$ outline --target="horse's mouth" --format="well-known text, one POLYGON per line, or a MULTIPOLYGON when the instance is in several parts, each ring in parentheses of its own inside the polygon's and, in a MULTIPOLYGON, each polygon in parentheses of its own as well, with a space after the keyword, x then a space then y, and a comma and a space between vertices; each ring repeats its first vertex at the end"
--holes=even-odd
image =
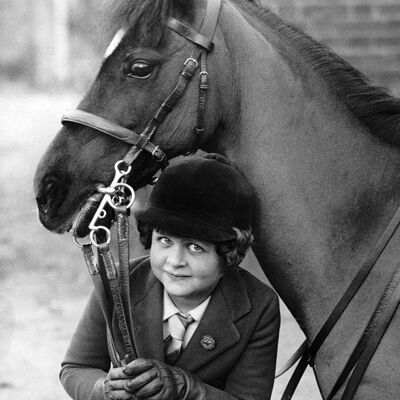
MULTIPOLYGON (((90 224, 97 210, 104 195, 98 192, 95 192, 90 196, 77 213, 69 230, 71 230, 74 237, 82 238, 86 236, 90 233, 89 223, 90 224)), ((105 209, 106 212, 104 218, 98 221, 96 225, 104 226, 109 228, 111 226, 114 216, 114 211, 111 207, 107 205, 105 209)))

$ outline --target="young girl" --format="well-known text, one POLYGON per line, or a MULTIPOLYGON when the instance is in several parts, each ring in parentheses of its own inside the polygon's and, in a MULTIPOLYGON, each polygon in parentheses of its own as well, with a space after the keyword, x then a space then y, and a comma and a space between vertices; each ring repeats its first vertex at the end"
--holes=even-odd
POLYGON ((274 377, 280 320, 277 296, 269 287, 238 266, 252 242, 251 226, 254 195, 247 181, 228 160, 218 154, 181 161, 163 171, 154 188, 146 208, 136 213, 141 240, 150 251, 150 257, 133 260, 130 277, 132 321, 136 347, 140 357, 123 367, 110 367, 110 358, 107 345, 106 325, 96 298, 92 296, 78 326, 64 360, 60 376, 65 389, 73 399, 144 399, 159 400, 270 399, 274 377))

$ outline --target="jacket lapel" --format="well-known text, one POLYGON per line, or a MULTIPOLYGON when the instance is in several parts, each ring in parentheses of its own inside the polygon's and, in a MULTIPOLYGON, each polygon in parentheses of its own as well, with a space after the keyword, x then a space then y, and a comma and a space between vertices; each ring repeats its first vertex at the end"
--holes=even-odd
POLYGON ((240 339, 240 334, 235 324, 238 319, 251 310, 251 305, 244 285, 237 270, 233 270, 224 275, 212 296, 210 302, 200 323, 190 341, 178 360, 176 365, 194 372, 237 343, 240 339), (205 345, 204 338, 210 337, 215 341, 211 347, 205 345))

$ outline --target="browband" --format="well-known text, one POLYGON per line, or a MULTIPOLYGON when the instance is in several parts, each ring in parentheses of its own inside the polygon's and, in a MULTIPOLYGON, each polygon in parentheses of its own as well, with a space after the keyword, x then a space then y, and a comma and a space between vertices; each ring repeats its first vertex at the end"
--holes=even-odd
POLYGON ((214 36, 220 11, 221 5, 221 0, 209 0, 207 3, 206 15, 202 25, 200 33, 172 17, 169 18, 166 24, 168 28, 169 28, 193 43, 203 48, 209 52, 212 51, 214 44, 212 40, 214 36))
POLYGON ((172 17, 170 17, 165 25, 169 28, 186 39, 208 51, 212 50, 214 45, 213 42, 203 35, 199 33, 190 27, 186 25, 172 17))

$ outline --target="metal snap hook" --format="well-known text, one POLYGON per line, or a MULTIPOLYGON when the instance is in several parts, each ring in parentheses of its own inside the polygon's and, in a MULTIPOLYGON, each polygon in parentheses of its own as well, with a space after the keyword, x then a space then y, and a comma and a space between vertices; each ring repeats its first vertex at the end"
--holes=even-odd
POLYGON ((117 173, 122 174, 120 175, 124 176, 128 175, 131 171, 132 167, 129 165, 128 165, 126 170, 120 169, 120 166, 123 164, 125 164, 125 161, 121 160, 120 160, 116 162, 114 167, 116 172, 117 173))

